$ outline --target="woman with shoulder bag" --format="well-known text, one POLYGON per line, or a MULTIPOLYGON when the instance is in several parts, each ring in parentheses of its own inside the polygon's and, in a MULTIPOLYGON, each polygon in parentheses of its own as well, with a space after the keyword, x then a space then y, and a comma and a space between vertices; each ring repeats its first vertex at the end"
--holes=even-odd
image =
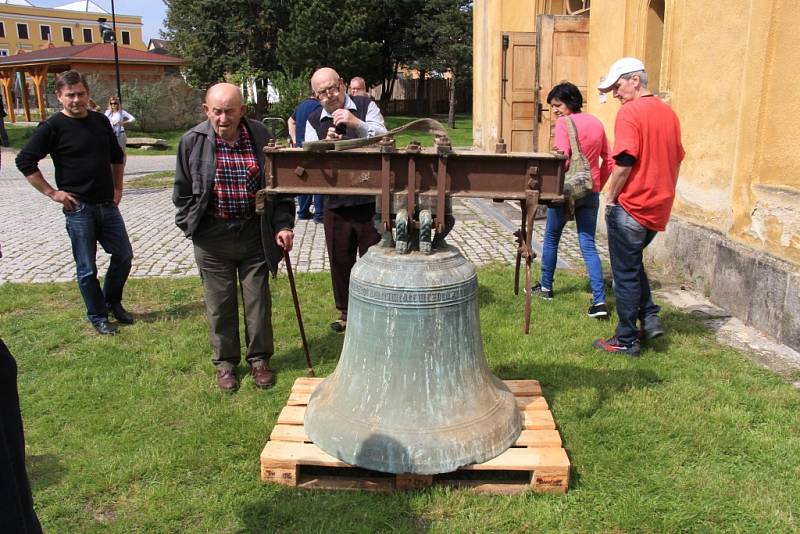
MULTIPOLYGON (((555 147, 572 159, 574 166, 576 161, 586 163, 591 174, 591 182, 583 185, 570 184, 564 189, 573 196, 567 203, 574 203, 574 211, 580 247, 592 289, 592 304, 588 311, 588 316, 607 320, 608 313, 605 301, 605 291, 602 266, 595 245, 595 237, 600 191, 609 177, 614 163, 602 123, 592 115, 581 112, 583 98, 578 87, 568 82, 563 82, 553 87, 546 100, 558 118, 555 125, 555 147), (572 146, 577 147, 577 152, 572 151, 572 146)), ((560 238, 568 217, 567 205, 549 206, 543 242, 542 267, 542 279, 533 288, 533 294, 549 300, 553 298, 553 284, 560 238)))

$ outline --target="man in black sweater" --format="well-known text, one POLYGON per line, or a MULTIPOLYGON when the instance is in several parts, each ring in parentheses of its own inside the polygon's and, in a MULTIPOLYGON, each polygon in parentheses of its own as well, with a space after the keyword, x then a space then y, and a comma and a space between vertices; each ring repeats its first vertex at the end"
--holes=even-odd
POLYGON ((88 110, 89 88, 84 76, 75 70, 61 73, 56 80, 56 95, 63 107, 61 111, 40 124, 16 158, 17 167, 37 190, 62 205, 76 263, 78 284, 87 309, 87 315, 97 332, 103 335, 114 335, 118 328, 107 320, 110 311, 120 323, 132 324, 135 320, 121 305, 123 289, 131 268, 133 253, 124 222, 117 206, 122 199, 123 179, 123 154, 107 118, 100 113, 88 110), (96 254, 98 241, 111 258, 102 291, 97 277, 96 254), (55 168, 56 190, 45 180, 38 167, 38 162, 49 154, 52 158, 55 168))

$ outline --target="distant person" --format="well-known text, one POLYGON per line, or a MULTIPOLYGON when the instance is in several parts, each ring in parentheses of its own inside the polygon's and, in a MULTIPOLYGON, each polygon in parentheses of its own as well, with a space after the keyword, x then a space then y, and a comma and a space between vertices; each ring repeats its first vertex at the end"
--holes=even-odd
MULTIPOLYGON (((307 121, 310 114, 320 107, 319 101, 313 95, 299 104, 287 122, 290 136, 293 146, 302 148, 305 137, 305 130, 307 121)), ((298 202, 299 206, 297 218, 303 220, 313 219, 310 209, 313 200, 314 209, 313 218, 315 223, 321 223, 323 219, 324 205, 324 195, 298 195, 298 202)))
POLYGON ((651 340, 665 333, 658 315, 660 308, 653 302, 648 278, 643 263, 643 251, 659 231, 665 230, 672 209, 680 166, 685 154, 682 144, 679 119, 671 107, 648 91, 648 77, 643 64, 638 58, 626 57, 615 62, 597 88, 602 92, 611 92, 622 104, 615 121, 615 140, 612 154, 615 164, 606 191, 606 219, 609 248, 619 321, 613 338, 594 340, 594 348, 611 353, 621 353, 636 357, 640 355, 640 340, 651 340))
POLYGON ((275 384, 275 374, 268 364, 274 352, 271 299, 268 282, 270 271, 275 275, 284 250, 290 251, 293 245, 294 201, 293 197, 277 197, 270 202, 263 216, 255 216, 255 193, 263 187, 265 156, 263 149, 269 139, 268 131, 262 123, 244 118, 246 108, 238 86, 222 82, 208 89, 203 107, 208 119, 183 134, 178 149, 173 201, 177 209, 175 223, 192 242, 196 261, 203 285, 209 330, 209 340, 213 350, 212 362, 217 370, 217 386, 228 393, 240 388, 236 368, 241 360, 238 295, 241 294, 244 310, 246 357, 256 388, 268 388, 275 384))
POLYGON ((4 123, 4 119, 7 115, 6 111, 4 106, 2 97, 0 97, 0 143, 4 147, 9 147, 10 144, 7 132, 4 123))
MULTIPOLYGON (((572 153, 566 117, 573 121, 581 150, 589 162, 593 184, 593 192, 575 201, 575 218, 580 248, 587 271, 592 291, 592 302, 587 315, 599 319, 608 319, 602 264, 596 250, 595 237, 600 191, 608 179, 613 165, 608 143, 602 123, 592 115, 581 112, 583 100, 580 90, 573 83, 563 82, 552 88, 547 98, 548 104, 558 118, 555 125, 555 147, 569 157, 572 153)), ((562 232, 567 220, 567 214, 564 206, 550 206, 547 211, 547 220, 544 233, 541 269, 542 273, 541 282, 534 286, 533 293, 545 299, 552 299, 554 294, 553 287, 558 248, 562 232)))
POLYGON ((369 96, 369 95, 364 78, 358 76, 351 78, 348 89, 348 94, 351 96, 369 96))
POLYGON ((101 108, 100 107, 94 100, 90 98, 87 107, 88 110, 97 112, 101 112, 101 108))
MULTIPOLYGON (((380 238, 373 221, 376 211, 375 196, 329 195, 325 200, 324 225, 326 244, 330 261, 335 304, 340 316, 329 325, 336 332, 344 332, 346 328, 349 293, 350 274, 358 256, 363 256, 371 246, 379 242, 380 238)), ((382 115, 377 105, 366 96, 350 96, 346 94, 344 82, 334 69, 326 67, 318 70, 312 75, 311 86, 321 104, 309 117, 305 133, 305 143, 322 139, 347 139, 379 136, 387 132, 382 115)))
POLYGON ((133 324, 134 318, 122 305, 123 290, 131 268, 133 253, 125 224, 118 208, 123 192, 124 155, 109 122, 102 114, 88 110, 89 88, 84 75, 72 69, 56 76, 55 93, 63 109, 38 125, 16 159, 17 167, 37 190, 62 206, 76 264, 78 286, 87 309, 87 317, 100 335, 114 335, 118 328, 107 320, 109 312, 122 324, 133 324), (96 262, 97 242, 111 257, 102 290, 99 283, 96 262), (52 158, 55 169, 56 190, 47 182, 38 168, 38 162, 49 154, 52 158))
POLYGON ((136 121, 135 117, 120 107, 120 100, 116 97, 111 97, 108 101, 108 107, 104 114, 108 118, 118 142, 124 152, 126 149, 127 137, 125 131, 125 125, 136 121))

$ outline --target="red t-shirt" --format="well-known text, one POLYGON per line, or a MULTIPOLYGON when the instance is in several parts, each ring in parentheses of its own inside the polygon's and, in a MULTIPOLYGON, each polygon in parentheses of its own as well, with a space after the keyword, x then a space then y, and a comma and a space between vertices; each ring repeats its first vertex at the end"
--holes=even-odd
POLYGON ((619 195, 617 201, 634 219, 649 230, 663 231, 666 227, 674 200, 678 167, 686 154, 681 143, 680 123, 673 109, 654 95, 638 98, 623 105, 616 118, 614 150, 612 156, 616 156, 624 152, 636 158, 631 174, 619 195))

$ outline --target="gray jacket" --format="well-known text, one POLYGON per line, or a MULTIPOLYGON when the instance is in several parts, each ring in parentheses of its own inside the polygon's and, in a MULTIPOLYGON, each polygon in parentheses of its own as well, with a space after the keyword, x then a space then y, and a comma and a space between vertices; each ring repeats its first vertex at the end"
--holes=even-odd
MULTIPOLYGON (((182 136, 177 152, 176 173, 172 199, 177 209, 175 220, 177 226, 190 238, 195 234, 208 210, 217 166, 215 148, 215 133, 210 121, 203 121, 182 136)), ((277 267, 283 256, 283 251, 275 242, 275 234, 280 230, 294 228, 295 206, 293 196, 279 196, 266 203, 264 214, 260 218, 262 242, 268 267, 274 276, 277 272, 277 267)), ((254 144, 261 173, 262 187, 265 187, 264 173, 265 157, 263 149, 269 138, 266 128, 258 121, 246 119, 244 123, 254 144)))

